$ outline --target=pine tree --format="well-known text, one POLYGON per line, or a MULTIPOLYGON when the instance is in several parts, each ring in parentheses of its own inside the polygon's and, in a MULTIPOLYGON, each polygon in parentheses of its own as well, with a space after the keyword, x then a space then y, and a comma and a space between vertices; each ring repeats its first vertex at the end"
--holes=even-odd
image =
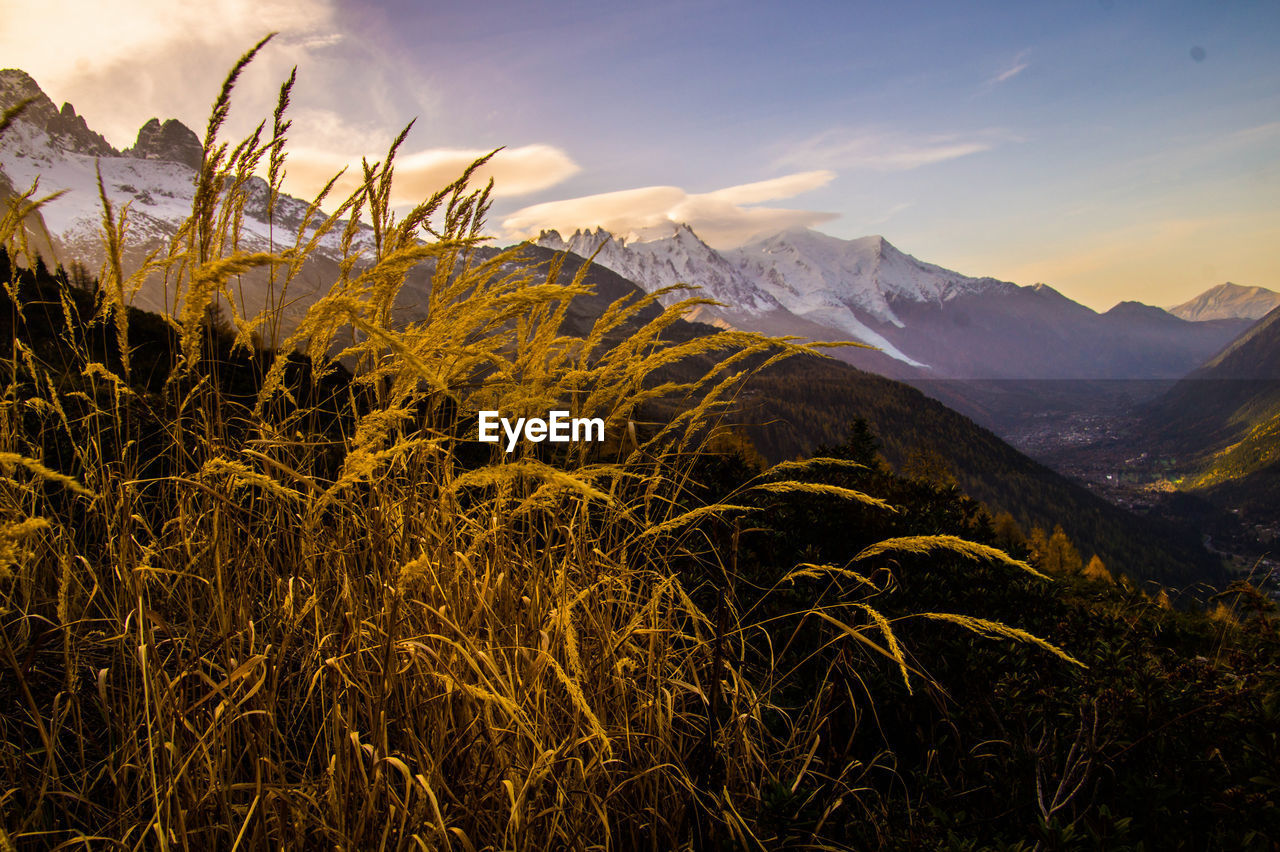
POLYGON ((96 296, 100 288, 100 283, 96 276, 91 275, 85 266, 79 260, 73 260, 70 265, 69 272, 69 279, 72 287, 81 291, 92 293, 96 296))
POLYGON ((837 446, 819 445, 814 452, 814 456, 845 459, 864 465, 872 469, 879 469, 884 465, 880 453, 882 443, 873 431, 865 418, 858 417, 850 422, 845 442, 837 446))

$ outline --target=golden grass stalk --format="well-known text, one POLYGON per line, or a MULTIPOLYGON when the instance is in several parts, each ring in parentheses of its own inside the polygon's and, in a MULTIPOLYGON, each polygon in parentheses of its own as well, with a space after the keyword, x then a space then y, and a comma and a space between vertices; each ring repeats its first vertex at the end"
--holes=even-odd
POLYGON ((1000 623, 975 617, 949 613, 921 613, 919 617, 956 624, 978 634, 1009 639, 1034 645, 1065 661, 1085 669, 1085 664, 1056 646, 1023 630, 1000 623))
POLYGON ((899 553, 904 554, 929 555, 941 552, 957 555, 974 562, 990 562, 1019 570, 1045 580, 1050 579, 1022 560, 1014 559, 999 549, 948 535, 931 535, 888 539, 866 548, 855 557, 856 562, 887 554, 899 553))

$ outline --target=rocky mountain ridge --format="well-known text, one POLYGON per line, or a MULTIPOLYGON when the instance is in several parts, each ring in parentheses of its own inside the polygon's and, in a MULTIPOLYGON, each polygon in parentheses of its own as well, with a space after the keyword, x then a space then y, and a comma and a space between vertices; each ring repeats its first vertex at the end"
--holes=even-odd
MULTIPOLYGON (((98 175, 107 198, 118 212, 128 203, 128 232, 124 250, 125 269, 136 269, 150 252, 164 247, 191 212, 197 175, 202 161, 202 144, 194 132, 176 120, 151 119, 141 127, 134 146, 119 152, 88 126, 69 103, 58 109, 28 74, 12 69, 0 71, 0 109, 8 109, 27 99, 31 101, 0 140, 0 191, 13 195, 38 183, 38 199, 52 195, 26 223, 41 253, 50 252, 55 262, 79 262, 95 273, 105 259, 100 235, 102 214, 98 175)), ((268 185, 256 175, 248 180, 239 248, 250 251, 274 251, 294 245, 309 205, 287 195, 278 196, 272 216, 267 216, 268 185)), ((340 228, 323 236, 309 261, 311 268, 290 288, 290 300, 299 311, 316 298, 342 254, 340 228)), ((162 313, 176 310, 173 297, 155 275, 136 293, 133 306, 162 313)), ((240 288, 246 310, 255 314, 270 299, 267 276, 261 269, 244 276, 240 288)), ((367 228, 357 234, 354 246, 359 250, 368 238, 367 228)), ((306 231, 314 234, 314 220, 306 231)))

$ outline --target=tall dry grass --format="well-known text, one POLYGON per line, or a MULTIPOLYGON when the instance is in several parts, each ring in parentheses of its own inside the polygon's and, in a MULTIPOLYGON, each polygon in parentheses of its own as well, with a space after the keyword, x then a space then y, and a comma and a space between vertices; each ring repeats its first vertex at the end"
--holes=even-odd
MULTIPOLYGON (((640 324, 636 316, 654 297, 612 305, 584 338, 560 334, 570 300, 586 286, 523 266, 517 253, 477 254, 489 189, 469 189, 472 169, 401 218, 390 207, 396 140, 382 163, 365 163, 361 188, 323 215, 324 193, 284 248, 249 253, 239 246, 250 177, 265 171, 274 201, 284 176, 289 79, 272 122, 235 146, 219 141, 234 81, 258 47, 232 70, 210 117, 192 213, 166 247, 135 271, 123 268, 129 216, 102 196, 105 262, 98 324, 113 333, 122 357, 108 364, 68 329, 76 369, 56 371, 15 340, 0 423, 0 662, 5 710, 0 729, 0 845, 63 848, 660 849, 716 843, 768 849, 776 840, 758 820, 765 795, 824 773, 822 811, 849 807, 858 768, 815 766, 822 710, 775 707, 776 674, 759 669, 754 637, 769 629, 737 613, 727 579, 711 612, 696 604, 677 566, 697 559, 729 569, 731 557, 706 528, 747 511, 754 495, 818 486, 790 483, 786 465, 730 503, 699 507, 688 499, 689 464, 752 363, 798 350, 794 344, 731 332, 671 345, 662 339, 688 302, 640 324), (459 412, 543 413, 555 407, 608 421, 607 450, 581 445, 557 455, 495 450, 483 464, 459 460, 459 412), (154 275, 172 295, 173 365, 162 391, 149 394, 132 378, 126 302, 154 275), (290 289, 325 234, 338 235, 344 254, 331 288, 294 323, 283 319, 290 289), (258 373, 251 399, 224 390, 210 316, 219 309, 258 373), (392 312, 407 273, 424 262, 435 264, 425 320, 397 326, 392 312), (685 412, 652 433, 637 433, 630 421, 639 406, 656 397, 689 399, 685 412), (273 283, 267 309, 252 315, 238 296, 237 275, 263 267, 273 283), (661 367, 713 354, 716 367, 693 383, 654 382, 661 367), (339 373, 354 369, 334 399, 314 403, 322 377, 339 373), (41 460, 52 441, 66 448, 70 465, 54 471, 41 460), (299 371, 297 351, 310 356, 315 369, 299 371)), ((910 668, 888 622, 863 601, 813 612, 808 629, 820 624, 910 668)), ((36 202, 28 192, 4 221, 0 238, 20 256, 21 218, 36 202)), ((870 582, 853 567, 803 565, 795 576, 829 576, 859 589, 870 582)), ((885 547, 955 548, 956 544, 890 541, 885 547)))

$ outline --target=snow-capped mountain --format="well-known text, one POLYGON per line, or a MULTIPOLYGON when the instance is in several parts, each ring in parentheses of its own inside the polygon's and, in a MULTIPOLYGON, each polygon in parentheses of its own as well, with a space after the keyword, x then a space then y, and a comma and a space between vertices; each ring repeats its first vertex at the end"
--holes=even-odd
MULTIPOLYGON (((649 292, 677 284, 697 285, 699 294, 722 303, 724 307, 700 307, 691 318, 727 327, 781 334, 797 334, 818 339, 854 340, 874 346, 887 356, 911 367, 925 366, 897 349, 892 342, 858 318, 863 303, 875 304, 874 297, 862 298, 859 291, 868 281, 842 277, 841 259, 849 266, 859 266, 854 259, 841 256, 838 250, 814 256, 814 262, 837 260, 828 267, 817 271, 783 241, 787 236, 798 241, 830 241, 844 245, 854 244, 812 232, 793 231, 755 245, 778 249, 778 257, 794 261, 787 275, 744 250, 720 253, 703 242, 687 224, 673 225, 669 235, 646 234, 617 237, 604 230, 578 231, 565 239, 555 231, 542 232, 537 241, 538 245, 590 257, 595 253, 595 262, 634 281, 649 292), (843 295, 849 305, 827 285, 824 273, 836 288, 847 282, 843 295), (808 277, 796 275, 793 281, 789 274, 798 269, 810 273, 808 277)), ((678 293, 662 298, 668 304, 690 294, 678 293)))
POLYGON ((789 310, 800 315, 821 314, 831 319, 831 311, 847 310, 898 326, 904 325, 892 309, 893 301, 942 302, 961 294, 1014 285, 989 279, 972 278, 917 259, 896 249, 881 236, 844 240, 799 227, 726 253, 731 261, 753 279, 760 280, 789 310))
POLYGON ((60 149, 90 156, 114 156, 119 153, 100 135, 90 129, 83 118, 77 115, 72 105, 66 102, 59 110, 30 76, 19 69, 2 69, 0 73, 0 108, 7 110, 21 101, 32 100, 22 114, 22 120, 46 132, 60 149))
POLYGON ((883 331, 883 326, 905 327, 893 308, 896 303, 911 302, 941 303, 962 295, 1016 287, 990 278, 972 278, 917 259, 900 251, 879 235, 844 241, 806 228, 796 228, 726 253, 728 258, 750 278, 756 280, 793 314, 845 332, 856 340, 868 343, 915 367, 927 366, 895 345, 883 331))
MULTIPOLYGON (((165 245, 191 211, 202 148, 196 134, 176 120, 150 120, 140 130, 135 145, 122 152, 111 147, 105 139, 88 128, 69 103, 58 109, 25 72, 10 69, 0 71, 0 109, 7 109, 24 99, 35 98, 0 139, 0 177, 7 179, 8 191, 24 191, 38 181, 37 198, 62 193, 39 208, 39 223, 48 234, 57 260, 77 260, 95 273, 104 259, 101 232, 103 211, 97 182, 100 170, 103 190, 118 214, 128 204, 128 227, 125 257, 126 267, 136 267, 148 253, 165 245)), ((266 220, 267 183, 259 178, 251 178, 239 248, 250 251, 278 250, 292 245, 308 205, 287 195, 279 197, 272 222, 266 220)), ((132 303, 138 308, 159 311, 176 309, 157 278, 145 283, 132 303)), ((247 310, 255 313, 267 300, 262 275, 245 275, 241 288, 247 310)), ((317 253, 317 262, 335 262, 340 255, 339 234, 332 232, 324 238, 317 253)), ((291 295, 304 303, 316 294, 315 276, 303 275, 291 295)))
POLYGON ((1185 320, 1196 321, 1237 318, 1260 319, 1280 304, 1280 293, 1258 286, 1244 286, 1228 282, 1212 288, 1179 305, 1169 308, 1169 312, 1185 320))

